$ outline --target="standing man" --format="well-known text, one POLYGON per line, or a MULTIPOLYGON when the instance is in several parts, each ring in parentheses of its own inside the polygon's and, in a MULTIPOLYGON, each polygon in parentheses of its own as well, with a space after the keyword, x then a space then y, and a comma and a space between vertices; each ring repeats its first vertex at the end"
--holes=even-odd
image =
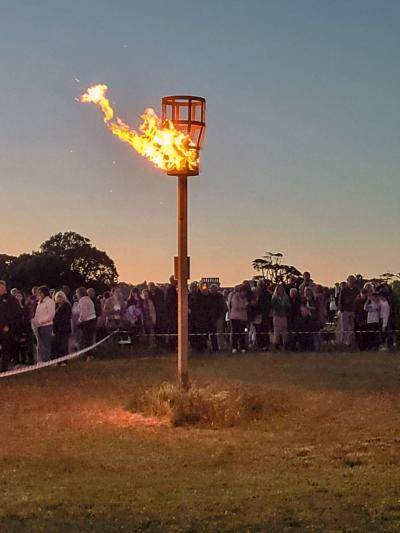
POLYGON ((354 342, 354 336, 355 314, 356 307, 355 302, 360 291, 356 285, 356 280, 355 276, 351 275, 347 279, 347 283, 341 290, 339 296, 339 307, 340 315, 339 319, 341 327, 342 337, 342 341, 345 346, 350 347, 354 342))
POLYGON ((220 351, 223 347, 223 335, 224 321, 227 309, 227 306, 223 295, 219 291, 217 285, 213 284, 210 288, 209 301, 209 331, 211 335, 211 343, 213 351, 220 351))
POLYGON ((311 288, 314 294, 316 288, 316 284, 312 281, 310 273, 306 271, 306 272, 303 273, 303 281, 300 285, 299 287, 299 291, 301 296, 304 296, 304 292, 307 287, 311 288))
POLYGON ((21 313, 19 305, 16 299, 11 294, 7 293, 7 287, 5 281, 0 280, 0 334, 1 356, 0 372, 3 372, 8 370, 9 363, 16 353, 16 342, 14 336, 14 332, 20 318, 21 313))

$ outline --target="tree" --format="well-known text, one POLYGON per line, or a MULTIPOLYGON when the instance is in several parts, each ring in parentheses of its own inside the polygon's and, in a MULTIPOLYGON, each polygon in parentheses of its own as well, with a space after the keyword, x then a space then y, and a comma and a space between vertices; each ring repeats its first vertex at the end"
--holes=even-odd
POLYGON ((256 276, 256 278, 261 278, 270 280, 275 283, 282 281, 292 275, 297 276, 301 276, 301 272, 297 268, 292 265, 284 264, 282 263, 283 255, 282 253, 277 253, 267 252, 263 257, 253 260, 252 265, 255 270, 262 273, 261 276, 256 276))
POLYGON ((79 277, 82 285, 94 285, 98 288, 104 288, 117 282, 118 277, 118 273, 113 260, 108 256, 106 252, 99 250, 91 244, 90 239, 74 232, 57 233, 40 246, 41 254, 60 258, 64 263, 66 283, 70 277, 77 279, 79 277))
POLYGON ((16 257, 5 254, 0 254, 0 279, 9 282, 10 271, 12 267, 13 263, 16 259, 16 257))
POLYGON ((65 263, 61 259, 55 256, 48 256, 37 252, 32 254, 21 254, 12 264, 9 277, 9 283, 10 287, 17 287, 28 292, 34 286, 45 284, 51 287, 58 287, 64 284, 65 263))

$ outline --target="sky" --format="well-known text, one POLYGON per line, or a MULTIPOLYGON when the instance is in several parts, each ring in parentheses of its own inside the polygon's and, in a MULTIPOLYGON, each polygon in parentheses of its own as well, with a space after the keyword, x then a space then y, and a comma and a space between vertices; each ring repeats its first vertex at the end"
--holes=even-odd
POLYGON ((345 279, 350 272, 371 276, 400 271, 399 227, 400 173, 400 2, 396 0, 303 0, 298 2, 285 0, 139 0, 46 0, 0 0, 0 127, 1 231, 0 253, 16 254, 37 249, 44 240, 59 231, 75 231, 88 237, 115 260, 122 282, 165 281, 173 271, 173 257, 176 253, 176 178, 167 176, 107 131, 98 108, 77 103, 75 99, 92 83, 106 83, 117 114, 136 129, 146 106, 159 110, 163 94, 194 94, 207 98, 207 134, 201 160, 201 174, 189 181, 189 250, 192 279, 219 276, 226 286, 253 277, 251 261, 269 251, 284 253, 284 261, 310 273, 315 280, 327 285, 345 279))

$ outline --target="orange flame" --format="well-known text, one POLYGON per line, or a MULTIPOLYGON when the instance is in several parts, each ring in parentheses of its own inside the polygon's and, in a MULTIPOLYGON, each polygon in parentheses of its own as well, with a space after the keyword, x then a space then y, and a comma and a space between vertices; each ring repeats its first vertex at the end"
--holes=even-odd
POLYGON ((171 121, 167 121, 163 124, 153 109, 149 108, 141 115, 143 122, 140 128, 141 134, 132 129, 118 117, 114 119, 114 112, 106 95, 108 89, 107 85, 101 84, 89 87, 79 100, 82 103, 93 103, 99 107, 103 113, 105 123, 110 131, 121 140, 129 144, 141 155, 147 158, 159 168, 167 171, 182 170, 186 169, 192 171, 197 169, 199 163, 197 150, 189 136, 175 129, 171 121))

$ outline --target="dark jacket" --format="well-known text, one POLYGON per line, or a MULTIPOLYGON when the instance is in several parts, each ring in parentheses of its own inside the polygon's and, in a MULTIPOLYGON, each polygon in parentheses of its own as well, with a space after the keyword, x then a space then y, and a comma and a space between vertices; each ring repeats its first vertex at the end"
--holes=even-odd
POLYGON ((367 317, 368 313, 367 312, 364 308, 366 301, 367 303, 367 297, 366 299, 362 299, 361 295, 358 295, 355 300, 355 320, 356 326, 358 329, 363 328, 365 329, 367 325, 367 317))
POLYGON ((150 291, 150 298, 152 301, 155 308, 156 314, 156 323, 158 327, 164 324, 165 320, 165 300, 163 291, 160 288, 156 287, 154 293, 150 291))
POLYGON ((208 306, 209 318, 213 323, 217 321, 225 316, 227 310, 227 306, 224 298, 221 293, 211 294, 211 293, 207 296, 208 300, 208 306))
POLYGON ((70 334, 72 330, 71 329, 71 314, 72 310, 69 302, 65 302, 57 305, 55 315, 53 321, 53 330, 55 335, 64 334, 70 334))
POLYGON ((260 311, 260 313, 262 317, 262 321, 265 322, 269 320, 271 313, 271 307, 272 297, 271 293, 267 290, 264 290, 260 295, 258 298, 257 304, 260 311))
POLYGON ((208 331, 208 326, 210 314, 209 311, 209 295, 204 294, 199 291, 194 293, 189 293, 188 299, 188 303, 190 312, 189 317, 189 324, 191 333, 204 333, 208 331))
POLYGON ((170 284, 166 289, 165 298, 165 306, 166 322, 168 326, 169 331, 173 330, 177 328, 178 299, 177 290, 174 285, 170 284))
POLYGON ((290 298, 291 306, 288 315, 289 322, 289 326, 293 331, 293 327, 301 317, 301 298, 298 294, 295 298, 290 298))
POLYGON ((351 288, 347 286, 341 290, 339 297, 339 310, 342 312, 355 312, 355 300, 358 295, 360 291, 357 287, 351 288))
POLYGON ((20 307, 16 299, 9 293, 5 293, 4 295, 0 296, 0 333, 9 333, 13 334, 21 317, 22 312, 20 307))
POLYGON ((102 316, 102 306, 100 301, 95 297, 96 298, 91 298, 93 302, 95 310, 96 318, 102 316))

